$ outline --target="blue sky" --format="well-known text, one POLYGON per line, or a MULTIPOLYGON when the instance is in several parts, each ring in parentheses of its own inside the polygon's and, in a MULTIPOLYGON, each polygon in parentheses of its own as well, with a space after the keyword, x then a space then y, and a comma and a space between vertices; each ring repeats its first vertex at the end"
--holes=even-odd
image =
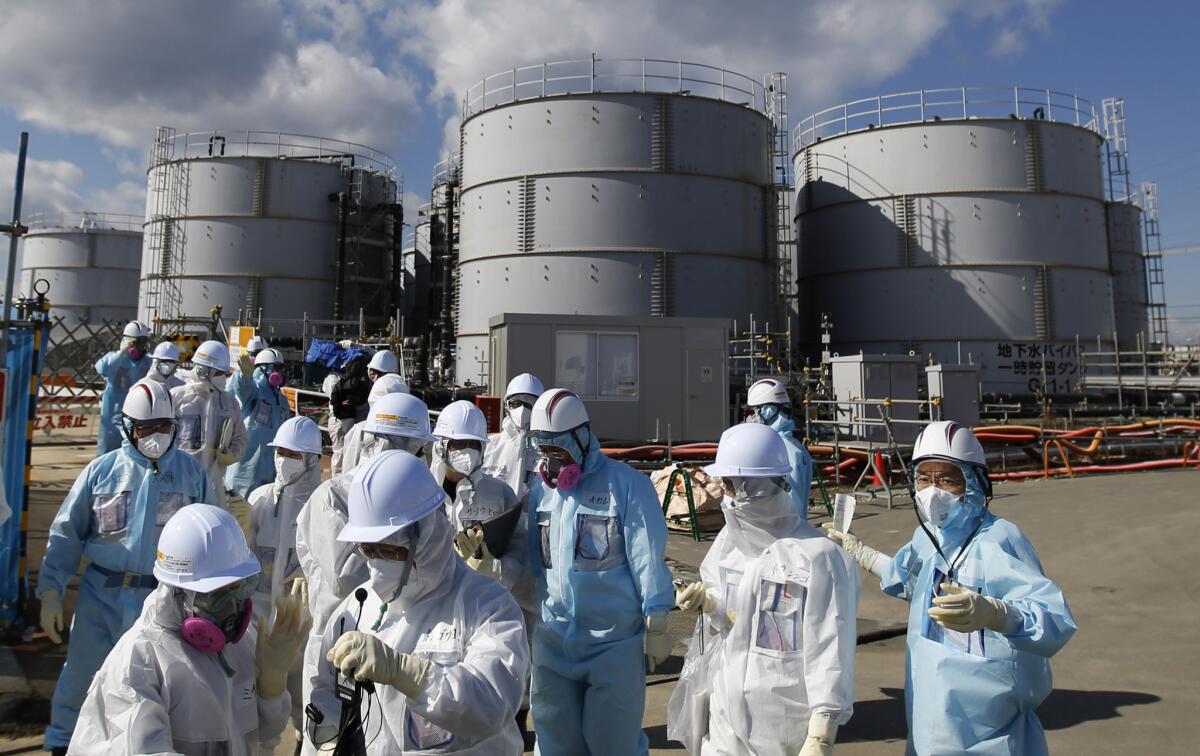
MULTIPOLYGON (((363 142, 394 155, 406 180, 408 207, 426 201, 432 167, 452 139, 459 97, 468 85, 483 75, 531 62, 588 56, 679 58, 718 65, 758 77, 773 69, 789 71, 792 123, 815 110, 856 98, 894 91, 966 85, 1050 87, 1096 101, 1113 95, 1126 98, 1133 180, 1158 179, 1164 247, 1200 246, 1200 148, 1191 133, 1200 121, 1200 102, 1193 51, 1200 13, 1193 4, 1155 0, 1134 5, 1103 0, 797 0, 788 2, 705 0, 610 0, 604 3, 557 0, 217 0, 208 2, 109 0, 7 0, 6 43, 0 53, 0 195, 0 207, 10 207, 12 156, 20 129, 31 131, 30 211, 73 208, 142 213, 146 151, 160 123, 183 129, 242 128, 295 131, 363 142)), ((1200 254, 1167 256, 1167 295, 1179 340, 1200 331, 1200 254)))

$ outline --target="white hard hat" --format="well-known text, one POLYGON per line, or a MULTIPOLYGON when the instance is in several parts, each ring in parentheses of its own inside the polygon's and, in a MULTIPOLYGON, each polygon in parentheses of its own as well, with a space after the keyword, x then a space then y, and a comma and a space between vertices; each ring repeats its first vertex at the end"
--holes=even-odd
POLYGON ((914 465, 928 459, 939 459, 952 462, 959 462, 987 469, 986 456, 980 443, 971 430, 953 421, 938 421, 925 426, 915 441, 913 451, 912 460, 914 465))
POLYGON ((146 325, 139 321, 134 320, 127 323, 123 330, 123 337, 142 338, 149 338, 149 330, 146 325))
POLYGON ((192 364, 210 368, 222 372, 227 372, 230 368, 230 359, 227 345, 211 340, 201 343, 194 353, 192 359, 192 364))
POLYGON ((487 441, 487 426, 486 419, 481 411, 471 402, 464 400, 460 400, 452 403, 442 410, 433 431, 433 435, 438 438, 445 439, 487 441))
POLYGON ((290 418, 282 423, 268 446, 285 448, 296 452, 322 454, 322 438, 320 429, 315 422, 306 417, 297 416, 290 418))
POLYGON ((356 470, 351 484, 348 501, 348 523, 337 536, 338 541, 360 543, 378 543, 402 529, 432 513, 442 506, 445 494, 424 462, 407 452, 395 450, 384 450, 356 470))
POLYGON ((151 420, 175 419, 175 413, 170 394, 164 385, 157 381, 143 379, 131 387, 122 405, 122 413, 124 417, 135 422, 151 420))
POLYGON ((541 394, 533 406, 530 424, 530 432, 545 432, 558 433, 570 431, 589 423, 589 418, 584 402, 574 393, 564 388, 553 388, 541 394))
POLYGON ((368 405, 373 406, 379 399, 388 394, 393 393, 409 393, 409 388, 401 375, 393 373, 388 373, 377 379, 372 385, 368 395, 368 405))
POLYGON ((772 477, 788 475, 792 469, 786 445, 778 433, 767 426, 755 423, 744 423, 732 427, 724 431, 720 439, 714 464, 705 467, 704 471, 713 477, 772 477))
POLYGON ((203 593, 208 593, 261 572, 259 560, 248 548, 242 529, 232 515, 217 506, 196 503, 183 507, 168 520, 158 540, 157 553, 153 574, 162 583, 175 587, 203 593))
POLYGON ((382 373, 398 373, 399 369, 398 361, 396 355, 390 350, 385 349, 375 352, 368 365, 368 369, 373 369, 382 373))
POLYGON ((428 408, 422 400, 409 394, 401 393, 390 393, 380 398, 370 409, 367 420, 362 424, 365 431, 377 434, 417 438, 430 443, 436 440, 430 433, 428 408))
POLYGON ((537 398, 545 391, 542 383, 537 377, 530 373, 524 373, 515 377, 509 382, 504 395, 505 400, 507 400, 515 395, 527 394, 537 398))
POLYGON ((791 400, 785 386, 779 380, 768 378, 756 382, 749 388, 747 403, 751 407, 770 404, 778 404, 791 405, 791 400))
POLYGON ((268 347, 267 341, 262 336, 256 335, 250 338, 247 343, 245 348, 248 352, 252 352, 256 353, 268 347))
POLYGON ((254 365, 273 364, 283 364, 282 355, 276 350, 272 348, 262 348, 254 358, 254 365))
POLYGON ((158 344, 153 351, 152 358, 161 361, 170 361, 179 362, 179 353, 177 347, 171 342, 165 341, 158 344))

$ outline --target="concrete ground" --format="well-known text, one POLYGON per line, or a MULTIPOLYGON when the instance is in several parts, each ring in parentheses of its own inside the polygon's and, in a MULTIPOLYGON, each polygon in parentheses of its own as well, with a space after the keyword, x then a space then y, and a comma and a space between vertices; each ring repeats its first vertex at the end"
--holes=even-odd
MULTIPOLYGON (((1200 734, 1200 646, 1191 634, 1200 623, 1200 584, 1192 570, 1200 537, 1200 508, 1196 508, 1200 477, 1195 469, 998 485, 992 510, 1018 524, 1037 548, 1047 573, 1063 587, 1081 631, 1053 661, 1056 688, 1039 710, 1053 754, 1192 753, 1200 734)), ((838 754, 902 753, 906 731, 903 700, 904 638, 860 645, 857 659, 855 716, 839 733, 838 754)), ((37 751, 62 653, 39 632, 27 641, 0 647, 0 699, 24 696, 26 700, 0 717, 0 754, 37 751)), ((35 447, 29 535, 29 566, 36 574, 50 521, 79 469, 93 456, 91 446, 35 447)), ((910 506, 890 511, 872 503, 860 503, 854 529, 867 543, 891 553, 911 536, 915 520, 910 506)), ((859 634, 905 622, 906 604, 880 594, 876 581, 864 572, 859 634)), ((675 682, 670 678, 648 685, 645 722, 653 753, 682 752, 682 747, 665 739, 666 706, 675 682)), ((711 542, 695 543, 686 536, 673 533, 668 549, 674 571, 691 577, 711 542)), ((686 633, 686 617, 672 623, 686 633)), ((287 742, 276 753, 292 753, 287 742)), ((669 669, 677 669, 679 661, 672 658, 669 669)))

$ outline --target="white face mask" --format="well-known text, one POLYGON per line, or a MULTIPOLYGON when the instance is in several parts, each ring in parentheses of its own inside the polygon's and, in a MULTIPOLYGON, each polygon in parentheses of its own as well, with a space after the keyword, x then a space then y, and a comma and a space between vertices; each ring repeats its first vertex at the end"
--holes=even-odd
POLYGON ((523 405, 514 410, 510 409, 509 414, 511 421, 521 430, 529 430, 532 409, 523 405))
POLYGON ((936 528, 940 528, 948 517, 954 504, 960 498, 943 489, 934 486, 930 486, 916 493, 916 505, 923 520, 936 528))
POLYGON ((410 550, 410 558, 403 562, 386 559, 367 559, 370 587, 378 596, 386 602, 392 602, 399 596, 411 573, 412 555, 410 550))
POLYGON ((277 487, 282 487, 290 484, 302 477, 307 470, 307 466, 305 460, 292 458, 277 454, 275 458, 275 468, 276 474, 275 483, 277 487))
POLYGON ((162 456, 170 447, 172 440, 172 434, 164 433, 154 433, 137 440, 137 448, 143 455, 150 459, 156 460, 162 456))
POLYGON ((462 449, 458 450, 450 450, 447 461, 450 467, 456 471, 464 475, 468 475, 476 469, 480 460, 480 451, 473 449, 462 449))
POLYGON ((165 378, 168 378, 174 374, 178 366, 175 362, 166 361, 164 362, 157 362, 156 369, 158 374, 165 378))

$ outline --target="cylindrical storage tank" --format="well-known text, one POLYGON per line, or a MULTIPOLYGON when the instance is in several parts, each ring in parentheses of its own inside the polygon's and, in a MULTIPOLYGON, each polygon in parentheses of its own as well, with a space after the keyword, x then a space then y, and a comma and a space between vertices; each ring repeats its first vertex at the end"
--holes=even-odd
POLYGON ((567 74, 568 63, 535 66, 512 73, 514 87, 493 76, 468 93, 461 130, 461 218, 458 272, 457 376, 475 376, 488 356, 488 319, 505 312, 524 313, 645 316, 652 315, 729 317, 745 323, 751 314, 768 318, 771 281, 766 230, 770 200, 772 122, 762 113, 762 87, 749 78, 718 69, 673 62, 657 70, 653 61, 596 61, 589 71, 567 74), (619 70, 643 72, 621 78, 619 70))
MULTIPOLYGON (((364 208, 363 221, 381 227, 384 214, 374 210, 396 197, 395 164, 388 156, 362 146, 331 139, 261 132, 210 132, 162 135, 155 144, 155 161, 148 173, 148 188, 139 300, 141 319, 207 317, 215 305, 222 305, 226 322, 233 322, 240 310, 267 321, 333 318, 336 283, 343 282, 343 319, 358 320, 358 301, 351 289, 362 282, 386 286, 388 244, 363 238, 359 223, 346 223, 346 234, 339 235, 341 209, 364 208), (350 262, 340 279, 337 272, 339 258, 350 262)), ((298 322, 273 326, 269 333, 276 336, 298 336, 302 327, 298 322)), ((389 304, 382 302, 377 315, 388 317, 389 304)))
POLYGON ((110 213, 76 212, 39 214, 28 219, 29 232, 22 238, 22 262, 18 290, 24 296, 34 296, 34 281, 45 279, 49 285, 47 297, 51 304, 51 316, 62 316, 63 327, 72 328, 82 320, 96 326, 103 321, 126 322, 137 317, 138 275, 142 249, 142 223, 138 216, 110 213))
POLYGON ((1107 204, 1108 237, 1113 287, 1114 307, 1117 337, 1120 345, 1134 348, 1138 340, 1149 338, 1148 297, 1147 279, 1142 239, 1141 208, 1131 203, 1111 202, 1107 204))
POLYGON ((1086 340, 1113 331, 1113 306, 1100 152, 1102 144, 1093 107, 1084 100, 1044 90, 959 88, 881 97, 833 108, 805 119, 795 133, 800 284, 810 324, 819 323, 822 312, 831 315, 833 351, 922 355, 942 364, 979 363, 984 391, 1022 394, 1071 392, 1079 379, 1076 336, 1086 340))

